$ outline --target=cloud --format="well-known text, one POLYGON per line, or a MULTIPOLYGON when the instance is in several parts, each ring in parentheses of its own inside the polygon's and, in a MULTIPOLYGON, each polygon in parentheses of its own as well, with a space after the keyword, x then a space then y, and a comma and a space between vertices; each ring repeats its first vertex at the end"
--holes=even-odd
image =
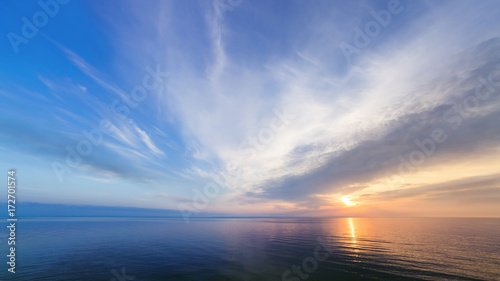
POLYGON ((389 191, 385 191, 373 194, 368 194, 361 196, 360 200, 375 201, 387 201, 396 200, 404 198, 417 197, 423 197, 426 199, 432 200, 455 197, 468 199, 469 200, 479 195, 482 199, 486 199, 489 195, 494 194, 496 198, 500 197, 500 174, 481 176, 462 178, 455 180, 434 184, 420 186, 413 188, 407 188, 389 191))
POLYGON ((127 94, 121 89, 117 86, 113 85, 109 82, 104 79, 102 74, 96 69, 81 57, 72 51, 65 47, 57 43, 56 44, 65 54, 70 61, 79 69, 85 74, 92 79, 97 83, 106 89, 115 94, 122 99, 126 98, 127 94))
MULTIPOLYGON (((251 206, 273 205, 265 211, 298 209, 308 211, 331 205, 337 195, 354 195, 367 201, 376 199, 392 189, 401 189, 401 194, 413 192, 436 196, 441 184, 460 184, 444 177, 423 177, 430 182, 415 181, 415 175, 456 162, 477 161, 498 153, 500 107, 498 92, 485 99, 471 100, 482 80, 498 70, 500 45, 497 33, 498 19, 495 2, 403 2, 403 12, 393 16, 390 24, 349 64, 339 47, 342 42, 351 42, 355 27, 362 27, 372 19, 370 11, 383 9, 388 3, 367 1, 359 3, 319 2, 310 3, 294 2, 267 2, 243 3, 221 16, 211 3, 151 1, 147 6, 131 1, 120 2, 120 8, 104 3, 95 6, 94 12, 103 17, 116 58, 108 69, 119 69, 116 81, 78 54, 56 42, 66 59, 85 76, 81 80, 37 76, 52 95, 35 95, 53 109, 52 118, 64 126, 53 139, 24 124, 37 140, 27 141, 28 134, 14 132, 8 137, 15 141, 20 140, 41 151, 63 154, 65 145, 80 141, 82 128, 93 129, 102 118, 113 122, 111 133, 82 166, 84 170, 110 177, 141 178, 181 177, 188 182, 226 171, 228 164, 237 163, 241 173, 231 179, 232 191, 215 200, 220 203, 236 202, 251 206), (112 101, 126 98, 125 86, 128 81, 141 81, 141 70, 148 65, 159 65, 169 76, 164 88, 154 92, 131 115, 119 117, 110 107, 112 101), (423 164, 407 175, 399 175, 400 157, 406 158, 419 147, 415 142, 431 138, 435 128, 442 129, 448 137, 423 164), (392 177, 400 177, 398 184, 383 186, 392 177), (280 116, 284 111, 295 117, 285 121, 280 116)), ((461 178, 489 177, 475 171, 461 178)), ((478 181, 476 189, 486 191, 486 182, 478 181)), ((492 162, 488 159, 490 175, 496 175, 492 162)), ((174 201, 182 197, 160 193, 174 201)), ((6 129, 12 129, 8 124, 0 123, 6 129)))
POLYGON ((165 153, 158 148, 153 142, 147 133, 136 126, 135 127, 135 128, 140 137, 140 138, 143 142, 150 150, 153 153, 158 156, 165 156, 165 153))
MULTIPOLYGON (((484 30, 482 22, 495 26, 498 20, 490 11, 493 2, 477 4, 471 2, 434 4, 427 2, 418 7, 405 3, 409 20, 405 20, 405 14, 395 16, 385 35, 381 33, 373 48, 365 50, 354 66, 347 65, 338 47, 341 42, 349 39, 353 28, 366 22, 351 20, 347 22, 321 14, 309 23, 298 13, 294 21, 304 23, 300 31, 312 30, 313 36, 297 31, 295 24, 283 25, 257 6, 243 5, 219 18, 212 8, 203 6, 205 22, 192 22, 187 33, 202 34, 198 37, 179 37, 180 27, 162 24, 161 18, 153 15, 147 25, 157 25, 151 35, 162 33, 156 60, 164 61, 172 74, 166 93, 156 96, 162 118, 177 120, 182 126, 182 137, 196 159, 191 170, 202 176, 224 168, 227 163, 237 162, 243 170, 234 183, 240 195, 272 200, 281 200, 299 203, 319 199, 317 195, 362 190, 372 181, 395 172, 399 163, 396 158, 415 149, 415 140, 428 138, 434 128, 447 129, 449 140, 425 165, 435 165, 456 155, 475 157, 466 150, 479 146, 485 151, 493 151, 498 131, 493 124, 498 117, 498 99, 494 97, 477 107, 455 132, 443 118, 443 114, 473 92, 481 75, 488 75, 498 60, 498 39, 492 39, 493 28, 484 30), (241 144, 253 137, 258 139, 259 133, 274 117, 273 109, 285 107, 298 117, 273 137, 273 141, 260 147, 252 157, 241 149, 241 144), (264 41, 266 28, 280 26, 274 32, 273 44, 264 41), (247 19, 254 26, 250 33, 239 33, 247 19), (189 50, 179 48, 193 42, 199 43, 189 50), (262 19, 262 26, 251 19, 257 15, 262 19), (254 55, 252 48, 260 50, 261 57, 254 55), (185 57, 189 53, 200 60, 185 57), (334 32, 335 26, 345 28, 334 32), (280 44, 293 46, 281 48, 280 44), (421 9, 413 13, 412 8, 421 9)), ((366 10, 358 8, 349 18, 361 18, 378 5, 367 4, 366 10)), ((132 12, 139 18, 156 13, 149 9, 132 12)), ((309 11, 312 7, 294 6, 289 9, 309 11)), ((177 15, 170 14, 169 23, 180 20, 177 15)), ((140 36, 132 33, 126 36, 140 36)))
MULTIPOLYGON (((435 83, 427 83, 427 88, 411 93, 425 99, 424 95, 450 93, 447 98, 429 108, 425 108, 418 102, 412 105, 419 111, 412 113, 410 109, 393 120, 387 120, 383 127, 385 133, 376 138, 361 141, 352 147, 323 155, 328 159, 319 166, 304 174, 287 176, 269 181, 262 185, 267 187, 261 194, 253 193, 253 195, 271 198, 283 198, 296 201, 306 200, 309 194, 334 193, 351 184, 358 183, 366 183, 389 174, 398 174, 398 167, 401 163, 397 160, 398 156, 408 157, 409 153, 417 149, 416 141, 420 142, 431 137, 433 129, 441 129, 449 138, 444 144, 437 144, 436 153, 426 159, 425 165, 434 165, 447 162, 454 158, 458 160, 470 157, 478 157, 477 153, 497 153, 500 130, 496 124, 500 117, 500 111, 498 89, 489 99, 480 101, 475 107, 462 113, 453 111, 456 105, 462 106, 465 101, 470 100, 480 82, 478 77, 487 77, 492 71, 492 65, 500 65, 500 58, 497 54, 500 49, 500 40, 492 39, 479 44, 476 52, 469 57, 471 61, 488 55, 485 65, 473 65, 469 68, 455 69, 469 74, 459 80, 454 76, 437 78, 435 83), (458 119, 461 125, 456 128, 458 119), (496 49, 496 54, 490 51, 496 49)), ((302 163, 312 155, 316 155, 328 150, 328 143, 316 143, 297 147, 287 157, 290 171, 298 163, 302 163)))
MULTIPOLYGON (((0 127, 3 127, 2 134, 3 139, 12 143, 16 143, 15 148, 38 155, 49 156, 48 161, 54 161, 64 164, 68 153, 67 146, 75 150, 78 143, 87 139, 83 131, 88 132, 95 131, 103 137, 101 143, 93 145, 91 154, 83 157, 81 165, 77 167, 80 172, 91 173, 114 178, 124 178, 141 180, 153 178, 168 178, 172 176, 169 172, 157 170, 163 165, 161 161, 166 155, 152 139, 164 139, 168 147, 174 147, 172 141, 155 126, 141 126, 130 118, 126 118, 113 112, 104 94, 98 91, 89 92, 86 87, 70 78, 64 77, 50 79, 39 75, 40 81, 48 88, 42 92, 46 102, 34 104, 26 103, 25 111, 32 107, 47 113, 43 119, 28 119, 22 116, 8 122, 0 122, 0 127), (112 129, 109 133, 100 131, 99 126, 101 120, 107 120, 112 122, 112 129), (39 126, 32 126, 35 122, 39 126)), ((105 79, 96 77, 99 72, 82 59, 78 58, 79 62, 92 70, 93 74, 84 73, 90 75, 93 81, 97 79, 99 86, 103 83, 110 85, 105 79)), ((107 93, 110 89, 106 88, 103 93, 107 93)))

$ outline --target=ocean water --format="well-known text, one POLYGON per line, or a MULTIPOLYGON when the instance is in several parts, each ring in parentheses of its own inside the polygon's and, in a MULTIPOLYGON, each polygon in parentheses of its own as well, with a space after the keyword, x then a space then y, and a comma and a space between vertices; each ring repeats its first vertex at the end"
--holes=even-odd
POLYGON ((7 272, 7 231, 3 230, 0 248, 3 258, 0 280, 34 280, 38 281, 101 280, 112 281, 141 280, 288 280, 292 281, 311 280, 500 280, 500 219, 458 218, 340 218, 311 219, 297 218, 193 219, 188 225, 181 219, 139 218, 25 218, 18 221, 17 229, 16 274, 7 272))

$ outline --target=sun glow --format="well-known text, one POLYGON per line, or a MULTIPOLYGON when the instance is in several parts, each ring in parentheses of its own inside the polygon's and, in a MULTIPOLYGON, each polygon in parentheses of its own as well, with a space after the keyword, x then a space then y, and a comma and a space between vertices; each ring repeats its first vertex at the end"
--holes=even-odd
POLYGON ((341 200, 345 205, 349 207, 352 206, 356 205, 356 203, 354 203, 351 201, 351 197, 349 196, 343 196, 341 199, 341 200))

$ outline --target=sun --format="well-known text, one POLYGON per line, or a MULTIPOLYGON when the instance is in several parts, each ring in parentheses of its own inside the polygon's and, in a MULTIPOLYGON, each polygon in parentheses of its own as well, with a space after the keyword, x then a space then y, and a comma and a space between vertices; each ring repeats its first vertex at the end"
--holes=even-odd
POLYGON ((351 197, 349 196, 343 196, 341 199, 341 200, 345 205, 349 207, 352 206, 356 205, 356 203, 354 203, 351 201, 351 197))

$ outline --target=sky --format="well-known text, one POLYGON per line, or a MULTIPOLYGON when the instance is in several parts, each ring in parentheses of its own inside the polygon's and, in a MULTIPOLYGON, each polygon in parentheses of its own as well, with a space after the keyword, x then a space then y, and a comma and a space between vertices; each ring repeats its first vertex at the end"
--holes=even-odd
POLYGON ((210 213, 243 216, 500 216, 500 4, 496 1, 282 1, 278 0, 156 1, 124 1, 32 0, 3 2, 0 12, 0 162, 1 170, 17 169, 18 201, 34 203, 177 210, 182 217, 210 213))

